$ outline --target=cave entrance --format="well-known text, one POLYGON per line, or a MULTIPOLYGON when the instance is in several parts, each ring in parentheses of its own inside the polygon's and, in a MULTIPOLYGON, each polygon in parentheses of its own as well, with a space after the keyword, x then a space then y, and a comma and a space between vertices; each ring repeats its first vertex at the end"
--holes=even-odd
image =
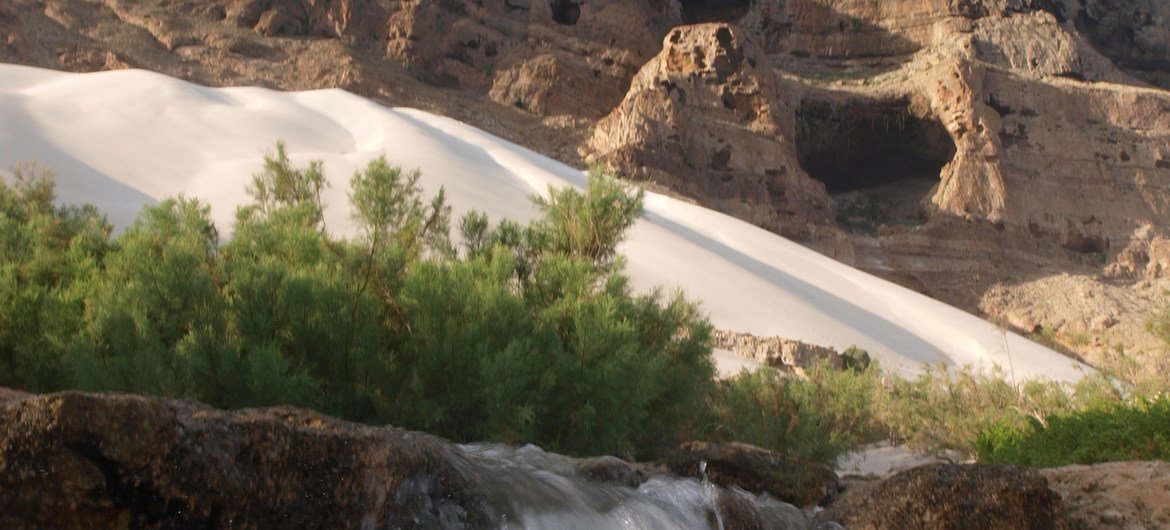
POLYGON ((575 25, 580 17, 581 11, 580 5, 578 0, 550 0, 550 4, 554 21, 562 25, 575 25))
POLYGON ((680 0, 680 4, 682 19, 685 24, 694 24, 714 22, 736 23, 750 10, 752 0, 680 0))
POLYGON ((811 176, 824 183, 837 208, 839 225, 848 231, 873 234, 883 227, 911 227, 925 222, 925 215, 920 205, 938 182, 942 168, 956 153, 955 145, 942 123, 934 119, 921 117, 912 112, 908 101, 898 100, 838 106, 825 102, 804 101, 798 113, 797 150, 801 166, 811 176))

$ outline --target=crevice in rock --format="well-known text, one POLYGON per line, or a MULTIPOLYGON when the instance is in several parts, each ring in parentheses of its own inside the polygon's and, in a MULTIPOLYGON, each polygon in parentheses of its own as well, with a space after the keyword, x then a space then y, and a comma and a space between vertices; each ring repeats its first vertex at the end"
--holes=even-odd
POLYGON ((938 182, 941 169, 955 156, 956 149, 952 139, 940 121, 915 115, 906 99, 840 104, 815 100, 804 100, 798 112, 797 146, 799 161, 809 175, 825 184, 826 189, 837 205, 839 224, 847 230, 866 233, 876 232, 882 225, 915 225, 925 221, 920 204, 938 182))
POLYGON ((681 14, 684 24, 695 24, 713 22, 736 23, 750 10, 752 0, 679 0, 681 14))
POLYGON ((550 5, 552 9, 552 16, 555 22, 564 25, 575 25, 580 17, 580 5, 578 0, 550 0, 550 5))
POLYGON ((217 527, 216 520, 217 509, 213 507, 209 518, 203 518, 192 512, 187 503, 179 499, 167 499, 151 484, 136 483, 126 479, 121 472, 119 463, 108 457, 101 451, 99 443, 92 440, 85 440, 69 444, 69 449, 79 456, 93 463, 101 473, 105 483, 103 496, 110 499, 115 509, 128 515, 130 528, 156 527, 161 523, 167 523, 166 527, 187 530, 201 530, 217 527))

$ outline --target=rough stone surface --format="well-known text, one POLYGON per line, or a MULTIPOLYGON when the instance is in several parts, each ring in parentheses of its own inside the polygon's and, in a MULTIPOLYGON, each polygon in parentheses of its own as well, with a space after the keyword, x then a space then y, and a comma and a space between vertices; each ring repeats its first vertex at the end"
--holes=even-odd
POLYGON ((1170 462, 1152 461, 1148 462, 1121 462, 1090 465, 1077 465, 1040 470, 1041 474, 1047 478, 1051 488, 1061 496, 1070 520, 1086 528, 1106 530, 1151 530, 1170 527, 1170 462))
POLYGON ((1069 525, 1064 516, 1060 497, 1048 488, 1047 480, 1035 470, 1005 466, 990 466, 974 464, 934 464, 911 469, 872 483, 854 483, 819 517, 839 522, 847 528, 859 530, 905 528, 926 528, 945 530, 993 528, 1007 530, 1068 529, 1069 525))
POLYGON ((630 178, 648 180, 785 235, 805 238, 809 224, 830 224, 833 213, 824 186, 805 175, 796 159, 792 112, 762 51, 736 26, 714 23, 676 28, 665 37, 662 51, 640 70, 621 105, 598 124, 585 152, 587 159, 605 162, 630 178))
POLYGON ((811 506, 826 503, 838 493, 840 482, 836 474, 827 466, 801 461, 750 444, 738 443, 716 444, 705 442, 688 442, 679 446, 667 455, 663 463, 669 471, 677 475, 704 478, 704 473, 700 465, 706 462, 705 475, 711 482, 726 487, 737 487, 756 494, 767 493, 782 501, 799 506, 811 506))
POLYGON ((834 349, 776 337, 758 337, 748 333, 742 333, 723 330, 713 330, 714 347, 726 349, 761 364, 776 367, 790 372, 803 373, 803 369, 810 367, 820 362, 825 362, 837 369, 844 369, 847 361, 834 349))
POLYGON ((41 396, 0 392, 0 497, 0 528, 253 528, 478 527, 491 524, 492 515, 481 498, 469 493, 476 479, 455 469, 443 444, 433 437, 391 429, 354 425, 300 409, 280 408, 222 412, 191 403, 133 396, 68 392, 41 396))

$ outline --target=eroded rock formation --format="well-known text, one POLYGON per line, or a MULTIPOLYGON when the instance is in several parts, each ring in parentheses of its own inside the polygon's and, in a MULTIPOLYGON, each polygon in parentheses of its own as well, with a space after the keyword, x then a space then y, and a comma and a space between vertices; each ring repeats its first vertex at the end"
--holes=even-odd
POLYGON ((654 181, 670 189, 783 234, 799 238, 808 236, 807 225, 832 223, 830 203, 822 185, 805 175, 796 159, 792 112, 762 51, 750 42, 740 28, 717 23, 673 29, 666 37, 662 52, 642 68, 621 105, 598 124, 588 145, 590 158, 618 168, 619 173, 638 179, 654 181))

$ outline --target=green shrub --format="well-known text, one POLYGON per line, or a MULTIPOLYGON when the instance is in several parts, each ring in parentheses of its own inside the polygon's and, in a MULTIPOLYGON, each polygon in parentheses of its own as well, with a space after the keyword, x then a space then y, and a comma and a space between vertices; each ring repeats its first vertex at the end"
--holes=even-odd
POLYGON ((1044 467, 1131 460, 1170 460, 1170 398, 1164 395, 1152 400, 1141 399, 1131 404, 1116 403, 1077 411, 1049 415, 1045 423, 1033 420, 1023 427, 1001 424, 991 425, 979 435, 976 444, 980 460, 988 462, 1044 467))
POLYGON ((321 163, 295 168, 279 143, 248 189, 253 201, 237 210, 231 241, 220 242, 206 205, 182 197, 144 208, 132 226, 111 242, 109 226, 92 208, 54 207, 51 175, 18 173, 15 185, 0 187, 0 302, 0 384, 41 391, 69 388, 138 392, 201 400, 223 408, 292 403, 353 420, 394 423, 463 441, 529 442, 573 454, 606 453, 645 457, 692 435, 713 384, 709 323, 682 295, 632 294, 615 248, 641 213, 642 194, 594 171, 585 191, 555 190, 535 202, 544 215, 527 226, 505 220, 493 227, 483 215, 470 214, 461 221, 466 249, 460 257, 449 241, 450 210, 442 192, 427 200, 418 186, 419 172, 403 172, 378 157, 352 177, 350 197, 361 236, 353 241, 334 238, 325 230, 321 194, 326 182, 321 163))
POLYGON ((0 179, 0 385, 37 391, 58 389, 65 378, 64 358, 71 334, 81 326, 85 302, 86 285, 97 272, 109 245, 110 225, 92 206, 56 206, 52 172, 40 167, 30 165, 14 168, 11 185, 0 179))

